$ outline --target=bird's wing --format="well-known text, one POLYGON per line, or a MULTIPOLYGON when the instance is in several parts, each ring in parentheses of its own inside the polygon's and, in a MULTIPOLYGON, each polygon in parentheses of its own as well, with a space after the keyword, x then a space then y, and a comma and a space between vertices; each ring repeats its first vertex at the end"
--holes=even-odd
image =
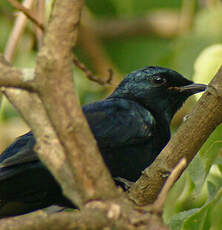
POLYGON ((0 153, 0 168, 4 168, 13 166, 21 164, 30 162, 37 161, 38 159, 37 153, 33 150, 35 144, 35 140, 33 135, 32 132, 29 132, 24 135, 19 137, 18 137, 16 141, 7 148, 5 150, 1 155, 0 153))
POLYGON ((151 137, 153 128, 155 121, 153 117, 150 112, 143 107, 133 102, 130 102, 124 99, 115 101, 110 100, 106 100, 102 102, 95 103, 89 106, 84 106, 83 110, 86 116, 91 129, 100 147, 117 147, 119 146, 135 144, 147 141, 151 137))
MULTIPOLYGON (((94 103, 83 107, 83 110, 86 116, 89 123, 91 129, 95 137, 98 142, 100 147, 115 147, 139 143, 146 141, 152 134, 152 129, 154 125, 155 121, 151 113, 147 110, 135 103, 129 102, 122 100, 118 100, 114 101, 110 100, 104 100, 106 101, 94 103)), ((29 132, 24 135, 20 137, 3 152, 0 156, 0 169, 13 166, 31 162, 38 161, 39 159, 36 152, 33 149, 35 144, 35 140, 32 132, 29 132)))

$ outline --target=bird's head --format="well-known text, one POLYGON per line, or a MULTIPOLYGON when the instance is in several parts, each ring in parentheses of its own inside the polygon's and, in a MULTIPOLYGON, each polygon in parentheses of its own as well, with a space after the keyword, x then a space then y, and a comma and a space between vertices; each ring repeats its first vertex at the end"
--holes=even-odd
POLYGON ((182 105, 188 97, 194 94, 205 90, 207 85, 200 84, 196 84, 189 80, 185 78, 177 72, 167 68, 159 67, 155 67, 151 66, 146 68, 135 71, 127 75, 110 97, 114 97, 123 98, 135 101, 139 103, 148 109, 155 114, 162 114, 169 122, 175 113, 182 105))

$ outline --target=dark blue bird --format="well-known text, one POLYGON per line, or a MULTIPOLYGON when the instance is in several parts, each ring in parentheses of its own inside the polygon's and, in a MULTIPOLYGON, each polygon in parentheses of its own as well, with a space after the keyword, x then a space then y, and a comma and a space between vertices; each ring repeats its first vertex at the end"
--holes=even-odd
MULTIPOLYGON (((83 110, 88 122, 97 142, 105 162, 114 178, 119 177, 132 181, 137 180, 141 173, 141 171, 151 164, 169 140, 170 136, 170 121, 176 112, 186 100, 191 95, 205 90, 206 86, 199 84, 195 84, 174 71, 166 68, 156 67, 149 67, 130 73, 120 84, 110 96, 103 100, 84 106, 83 110)), ((37 154, 33 149, 35 142, 34 135, 30 132, 19 138, 0 155, 0 217, 22 214, 54 204, 69 207, 73 207, 70 201, 63 196, 60 187, 47 169, 39 160, 37 154)))

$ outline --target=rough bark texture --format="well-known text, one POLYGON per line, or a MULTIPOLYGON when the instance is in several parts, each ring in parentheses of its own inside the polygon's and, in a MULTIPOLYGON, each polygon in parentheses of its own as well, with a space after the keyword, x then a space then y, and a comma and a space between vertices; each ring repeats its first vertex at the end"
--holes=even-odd
POLYGON ((91 230, 102 229, 131 230, 169 230, 169 228, 162 223, 160 216, 146 212, 142 211, 139 212, 130 208, 131 206, 127 200, 126 202, 122 201, 120 205, 118 200, 110 202, 105 202, 95 201, 90 203, 84 208, 80 211, 77 211, 73 213, 67 212, 53 214, 49 215, 41 211, 18 217, 16 217, 0 220, 1 230, 62 230, 60 229, 73 230, 80 229, 82 230, 87 229, 91 230))
MULTIPOLYGON (((77 31, 83 2, 79 0, 64 0, 55 2, 47 32, 43 41, 43 45, 40 51, 37 59, 36 76, 36 88, 45 107, 50 120, 56 132, 61 143, 64 148, 66 157, 72 172, 72 179, 75 183, 71 190, 64 190, 65 194, 80 207, 89 200, 108 198, 117 195, 117 191, 109 173, 105 167, 101 156, 98 150, 97 144, 84 117, 73 87, 72 58, 72 49, 77 37, 77 31), (58 25, 63 25, 58 31, 58 25)), ((48 167, 51 168, 50 162, 45 162, 48 167)), ((60 179, 59 183, 64 183, 60 179)))
POLYGON ((73 88, 72 57, 72 49, 75 43, 77 37, 77 33, 83 1, 79 0, 66 0, 62 1, 55 1, 50 20, 44 39, 43 44, 37 59, 37 65, 35 73, 31 72, 23 71, 11 67, 2 59, 0 81, 2 86, 24 88, 35 92, 39 95, 41 102, 35 94, 29 93, 25 96, 27 102, 21 103, 22 99, 18 95, 27 93, 19 91, 5 91, 11 101, 18 108, 30 125, 36 137, 39 148, 38 152, 41 159, 52 172, 63 188, 64 194, 79 207, 88 201, 93 200, 111 198, 119 194, 107 169, 104 165, 102 158, 98 150, 97 144, 84 117, 73 88), (31 114, 29 113, 27 105, 33 104, 33 108, 37 106, 36 113, 42 101, 43 107, 43 111, 47 114, 49 123, 52 129, 51 131, 44 129, 40 132, 41 128, 38 127, 45 122, 39 119, 30 121, 31 114), (63 163, 66 162, 67 171, 66 176, 72 182, 66 183, 63 173, 63 163), (58 159, 53 157, 49 152, 53 152, 57 153, 58 159), (59 142, 61 146, 57 148, 53 145, 59 142), (47 147, 44 143, 52 143, 47 147), (4 80, 7 75, 8 81, 4 80), (57 138, 57 142, 53 140, 57 138))

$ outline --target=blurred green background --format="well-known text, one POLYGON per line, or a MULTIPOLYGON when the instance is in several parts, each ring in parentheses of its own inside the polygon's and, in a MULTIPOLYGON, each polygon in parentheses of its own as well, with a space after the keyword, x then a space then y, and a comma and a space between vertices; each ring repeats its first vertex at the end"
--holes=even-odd
MULTIPOLYGON (((113 77, 110 85, 102 86, 87 79, 83 71, 74 66, 74 78, 81 104, 85 104, 103 98, 111 92, 126 73, 150 65, 158 65, 172 68, 198 83, 208 83, 217 71, 222 63, 222 2, 217 0, 104 0, 86 0, 77 44, 74 50, 75 55, 98 78, 104 80, 109 77, 109 69, 113 70, 113 77)), ((171 191, 165 206, 164 219, 174 230, 185 229, 222 229, 222 175, 222 127, 219 126, 202 148, 198 155, 171 191)), ((42 35, 29 20, 20 35, 12 35, 12 31, 20 25, 14 23, 18 17, 18 12, 5 0, 0 0, 0 52, 5 54, 14 66, 22 68, 34 68, 38 48, 41 44, 42 35), (9 48, 16 44, 10 54, 9 48)), ((17 136, 22 134, 28 130, 27 126, 8 102, 3 98, 0 115, 0 147, 1 151, 17 136)), ((33 11, 46 25, 52 1, 36 0, 33 4, 33 11)), ((176 130, 183 118, 191 109, 197 98, 193 97, 187 102, 183 108, 175 117, 172 123, 172 133, 176 130)))

